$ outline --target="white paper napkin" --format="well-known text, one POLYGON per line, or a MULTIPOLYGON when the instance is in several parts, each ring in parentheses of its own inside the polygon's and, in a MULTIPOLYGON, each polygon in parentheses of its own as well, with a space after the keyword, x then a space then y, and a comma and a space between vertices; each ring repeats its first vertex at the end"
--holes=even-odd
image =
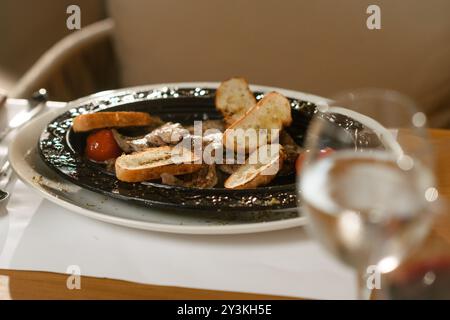
MULTIPOLYGON (((3 205, 0 209, 0 267, 2 259, 4 248, 8 238, 8 232, 11 223, 12 228, 16 230, 16 232, 11 233, 10 242, 10 247, 14 247, 14 243, 18 243, 18 240, 22 232, 20 230, 22 222, 10 219, 10 215, 7 214, 8 210, 3 205)), ((26 100, 13 100, 20 103, 11 104, 10 102, 0 106, 0 129, 6 127, 13 116, 25 109, 27 106, 26 100)), ((0 142, 0 166, 7 157, 8 146, 14 134, 10 134, 5 139, 0 142)), ((19 184, 19 188, 17 189, 18 195, 14 197, 13 206, 14 207, 14 202, 20 201, 20 197, 23 196, 23 190, 26 186, 19 184)), ((9 255, 12 252, 7 250, 9 255)), ((30 215, 27 220, 31 219, 30 215)), ((11 207, 9 203, 7 207, 11 207)), ((29 211, 26 208, 25 211, 29 211)), ((26 191, 28 194, 29 190, 26 191)))
POLYGON ((66 272, 69 267, 74 265, 80 268, 83 275, 127 280, 142 283, 272 294, 325 299, 332 298, 353 298, 355 294, 355 280, 353 272, 338 264, 307 236, 302 228, 249 235, 209 236, 176 235, 136 230, 95 221, 70 212, 43 199, 27 228, 8 266, 13 269, 66 272))
POLYGON ((18 181, 13 190, 11 198, 7 206, 7 210, 0 215, 0 268, 9 268, 9 264, 17 246, 25 230, 43 199, 39 195, 19 181, 18 181))

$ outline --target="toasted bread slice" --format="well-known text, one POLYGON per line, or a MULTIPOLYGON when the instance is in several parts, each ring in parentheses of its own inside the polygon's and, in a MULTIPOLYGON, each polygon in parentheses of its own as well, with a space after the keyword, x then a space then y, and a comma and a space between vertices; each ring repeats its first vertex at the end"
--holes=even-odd
POLYGON ((215 103, 216 107, 222 114, 227 127, 242 117, 248 110, 254 106, 257 102, 253 94, 249 89, 247 81, 243 78, 232 78, 223 82, 222 82, 216 92, 215 103))
POLYGON ((241 166, 238 170, 228 177, 224 184, 225 188, 232 189, 250 189, 266 185, 272 181, 283 164, 284 157, 284 153, 281 146, 277 144, 265 145, 262 146, 251 154, 246 164, 241 166))
POLYGON ((289 125, 292 121, 290 102, 282 95, 275 92, 270 92, 262 99, 241 118, 234 123, 224 132, 223 139, 224 146, 228 149, 232 149, 236 152, 243 151, 250 153, 254 151, 259 146, 270 142, 275 137, 271 137, 271 129, 275 129, 280 130, 284 127, 289 125), (264 136, 258 131, 261 129, 267 129, 266 139, 259 139, 264 136), (249 129, 255 129, 252 131, 246 131, 249 129), (254 135, 250 135, 253 131, 254 135))
POLYGON ((115 127, 115 128, 122 127, 145 126, 152 125, 155 121, 148 113, 142 112, 131 112, 120 111, 116 112, 100 112, 85 114, 80 115, 75 118, 73 122, 73 130, 76 132, 85 132, 90 131, 96 129, 115 127))
POLYGON ((139 182, 156 179, 160 178, 163 173, 174 175, 180 175, 194 172, 202 168, 202 164, 197 162, 198 158, 189 150, 178 148, 171 146, 164 146, 162 147, 150 148, 143 151, 121 156, 116 159, 115 166, 116 175, 119 180, 127 182, 139 182))

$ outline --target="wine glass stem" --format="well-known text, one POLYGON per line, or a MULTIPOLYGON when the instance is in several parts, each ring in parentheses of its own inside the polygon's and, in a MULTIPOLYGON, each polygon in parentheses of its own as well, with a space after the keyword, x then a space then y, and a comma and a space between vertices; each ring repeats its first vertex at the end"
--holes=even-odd
POLYGON ((357 297, 358 300, 370 300, 372 291, 369 287, 367 281, 368 277, 367 276, 367 271, 365 267, 359 268, 359 269, 357 273, 358 288, 357 297))

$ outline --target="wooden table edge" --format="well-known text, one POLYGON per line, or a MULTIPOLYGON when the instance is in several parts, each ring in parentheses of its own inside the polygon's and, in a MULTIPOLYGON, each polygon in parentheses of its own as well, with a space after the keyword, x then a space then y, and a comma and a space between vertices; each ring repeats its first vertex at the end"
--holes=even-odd
POLYGON ((184 287, 144 284, 121 280, 83 276, 80 277, 80 289, 68 289, 67 282, 74 283, 69 278, 70 274, 65 274, 50 272, 18 270, 10 270, 0 269, 0 299, 35 300, 66 300, 71 299, 90 300, 95 300, 99 299, 104 300, 114 299, 133 300, 271 300, 300 299, 292 297, 228 291, 200 289, 184 287))

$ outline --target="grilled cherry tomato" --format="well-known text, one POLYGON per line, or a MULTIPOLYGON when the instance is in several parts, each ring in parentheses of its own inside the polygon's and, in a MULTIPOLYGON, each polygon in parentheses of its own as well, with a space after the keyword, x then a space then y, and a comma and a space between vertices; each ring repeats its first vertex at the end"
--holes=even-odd
POLYGON ((115 158, 121 155, 122 151, 114 138, 112 131, 107 129, 103 129, 92 133, 88 136, 86 146, 85 152, 88 158, 92 160, 100 162, 115 158))
MULTIPOLYGON (((311 152, 309 151, 311 150, 307 150, 303 152, 297 157, 295 165, 297 174, 298 174, 301 172, 304 162, 306 158, 307 153, 311 152)), ((329 155, 334 152, 334 149, 327 147, 328 148, 321 149, 319 153, 319 158, 323 158, 329 155)))

